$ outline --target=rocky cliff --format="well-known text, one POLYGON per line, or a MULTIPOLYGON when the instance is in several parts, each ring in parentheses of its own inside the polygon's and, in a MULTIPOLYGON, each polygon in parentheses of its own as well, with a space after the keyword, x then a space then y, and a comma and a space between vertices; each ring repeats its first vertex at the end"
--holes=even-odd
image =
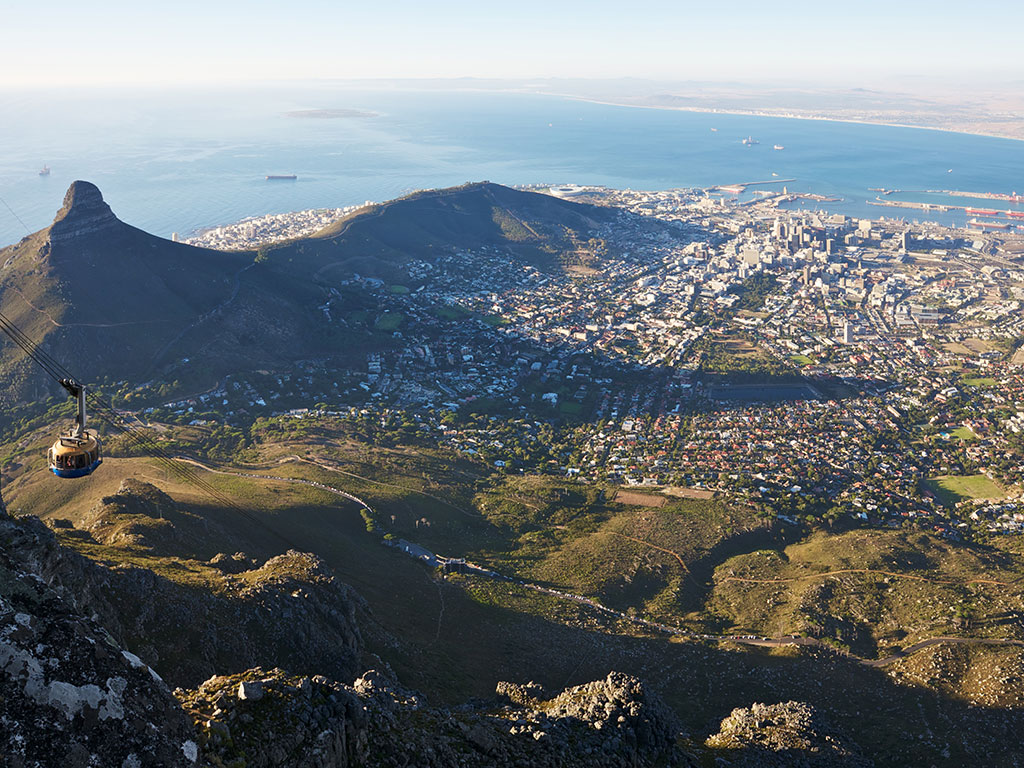
POLYGON ((118 766, 122 768, 194 765, 199 755, 193 724, 159 676, 142 661, 115 642, 98 623, 82 615, 21 558, 14 556, 20 536, 16 526, 0 507, 0 724, 0 755, 4 766, 19 768, 118 766))
POLYGON ((846 740, 839 737, 814 708, 803 702, 791 701, 772 705, 756 703, 748 708, 737 708, 722 722, 720 732, 708 738, 706 745, 723 753, 721 759, 738 768, 865 768, 873 764, 860 755, 855 747, 846 740))
POLYGON ((85 181, 73 181, 65 196, 62 207, 57 213, 49 231, 49 239, 52 244, 76 238, 108 232, 116 228, 120 223, 113 213, 109 205, 104 201, 99 189, 94 185, 85 181))
POLYGON ((402 688, 388 672, 368 671, 349 687, 320 676, 297 678, 276 670, 254 669, 240 675, 212 678, 183 697, 186 707, 198 718, 203 759, 215 765, 241 764, 263 768, 289 766, 401 768, 414 765, 424 768, 499 768, 525 766, 597 768, 694 765, 693 759, 677 746, 678 727, 671 713, 630 676, 612 673, 605 679, 547 696, 536 687, 499 684, 496 699, 453 708, 427 707, 418 695, 402 688))
MULTIPOLYGON (((351 680, 359 673, 358 659, 362 645, 356 617, 364 602, 350 587, 338 581, 317 556, 292 550, 259 564, 244 556, 214 558, 209 567, 223 572, 215 588, 174 580, 144 567, 99 564, 60 545, 53 532, 35 518, 5 519, 0 521, 5 550, 24 572, 36 574, 75 609, 95 618, 113 638, 163 674, 171 685, 192 686, 216 673, 232 673, 260 665, 284 665, 298 672, 330 674, 337 679, 351 680)), ((137 498, 147 489, 132 485, 138 493, 123 492, 104 500, 107 508, 139 510, 152 500, 137 498)), ((100 530, 125 529, 135 515, 99 514, 100 530)), ((172 502, 165 497, 164 512, 173 520, 185 515, 166 508, 172 502)))

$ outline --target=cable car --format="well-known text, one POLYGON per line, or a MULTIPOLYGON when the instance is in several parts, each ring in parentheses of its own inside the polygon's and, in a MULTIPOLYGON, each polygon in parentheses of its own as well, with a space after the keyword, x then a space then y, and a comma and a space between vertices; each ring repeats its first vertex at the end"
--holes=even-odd
POLYGON ((61 435, 48 451, 48 462, 50 470, 57 476, 63 478, 77 478, 91 474, 102 462, 100 441, 97 435, 86 430, 85 387, 72 379, 61 379, 60 383, 78 402, 78 414, 76 420, 76 426, 65 435, 61 435))

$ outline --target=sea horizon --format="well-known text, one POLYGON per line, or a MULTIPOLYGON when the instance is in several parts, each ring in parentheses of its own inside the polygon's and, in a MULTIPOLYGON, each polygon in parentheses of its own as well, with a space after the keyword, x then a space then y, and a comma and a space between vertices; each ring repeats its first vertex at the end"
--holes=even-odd
POLYGON ((95 183, 122 220, 158 235, 187 237, 199 231, 255 217, 389 200, 408 192, 486 179, 508 185, 571 184, 652 190, 694 188, 791 178, 788 191, 842 198, 834 203, 808 201, 804 207, 863 218, 899 218, 963 225, 966 215, 869 206, 870 188, 903 189, 902 199, 939 202, 923 190, 953 189, 979 193, 1012 193, 1024 178, 1024 145, 1020 140, 925 127, 606 102, 575 96, 517 92, 369 90, 322 86, 231 90, 179 90, 143 95, 107 91, 0 94, 0 109, 23 116, 0 141, 0 247, 50 224, 71 181, 80 178, 95 183), (320 110, 367 116, 299 118, 294 114, 320 110), (295 181, 267 182, 265 175, 296 174, 295 181), (740 143, 747 135, 761 142, 754 147, 740 143))

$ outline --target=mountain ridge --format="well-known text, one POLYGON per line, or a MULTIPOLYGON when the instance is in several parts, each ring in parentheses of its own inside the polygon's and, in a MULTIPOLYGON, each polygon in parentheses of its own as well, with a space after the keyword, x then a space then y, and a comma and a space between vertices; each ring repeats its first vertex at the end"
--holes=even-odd
MULTIPOLYGON (((314 235, 252 251, 216 251, 158 238, 119 220, 94 183, 73 181, 51 225, 0 251, 0 311, 53 356, 86 381, 102 376, 139 381, 178 368, 189 358, 194 374, 209 384, 231 371, 287 365, 295 360, 358 352, 360 341, 342 347, 324 335, 319 309, 331 287, 356 274, 397 282, 408 281, 406 266, 411 260, 477 248, 499 248, 515 259, 549 269, 559 268, 554 254, 572 248, 596 225, 619 212, 483 182, 418 193, 372 207, 314 235)), ((9 400, 56 392, 53 384, 41 384, 19 352, 0 358, 0 381, 9 400)))

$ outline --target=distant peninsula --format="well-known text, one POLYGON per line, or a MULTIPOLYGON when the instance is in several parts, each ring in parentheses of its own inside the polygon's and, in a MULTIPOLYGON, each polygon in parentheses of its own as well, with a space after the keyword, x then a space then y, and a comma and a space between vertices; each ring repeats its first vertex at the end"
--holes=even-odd
POLYGON ((343 119, 366 118, 376 117, 380 115, 373 112, 347 108, 345 109, 315 109, 291 111, 284 113, 286 117, 294 118, 315 119, 343 119))
POLYGON ((983 82, 962 79, 952 82, 947 78, 896 79, 870 87, 809 82, 751 82, 625 78, 599 79, 573 78, 546 78, 525 80, 466 78, 456 80, 444 79, 349 81, 344 82, 437 91, 483 91, 540 94, 618 106, 801 119, 809 119, 922 128, 1019 140, 1024 140, 1024 86, 1012 72, 1006 78, 983 82))
POLYGON ((535 87, 534 91, 587 101, 623 106, 687 111, 835 121, 922 128, 1024 140, 1024 98, 1019 90, 1007 87, 976 87, 968 93, 952 88, 948 92, 932 87, 879 90, 860 88, 835 88, 714 83, 625 83, 620 82, 558 83, 553 87, 535 87))

